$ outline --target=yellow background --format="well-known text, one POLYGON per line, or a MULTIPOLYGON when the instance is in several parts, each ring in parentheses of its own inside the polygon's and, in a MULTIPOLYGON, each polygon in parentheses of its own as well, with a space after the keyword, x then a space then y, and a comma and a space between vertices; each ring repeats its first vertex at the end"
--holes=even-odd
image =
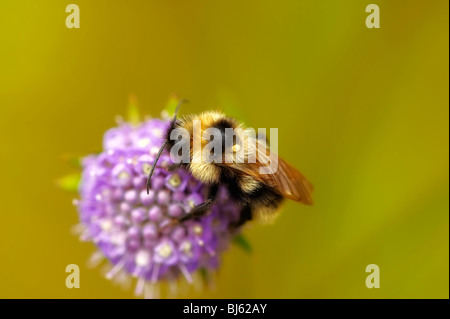
POLYGON ((114 116, 124 114, 130 93, 137 95, 141 110, 157 117, 172 91, 192 101, 181 109, 184 114, 220 107, 233 108, 253 127, 279 128, 279 154, 306 174, 316 187, 313 208, 288 201, 280 218, 272 226, 252 225, 245 231, 255 251, 251 256, 234 246, 224 254, 214 291, 192 292, 183 296, 221 298, 366 298, 449 297, 449 96, 448 1, 123 1, 17 1, 1 0, 0 5, 0 133, 1 139, 0 174, 0 297, 53 298, 134 298, 131 290, 121 290, 102 277, 99 269, 86 268, 86 262, 95 245, 81 242, 70 233, 70 227, 77 223, 77 213, 71 202, 73 196, 57 188, 54 181, 74 169, 60 159, 64 153, 87 154, 100 148, 103 132, 115 124, 114 116), (70 3, 78 3, 81 13, 81 29, 66 29, 65 6, 70 3), (380 6, 381 29, 366 29, 365 5, 375 2, 380 6), (65 267, 73 262, 81 267, 81 289, 67 289, 65 267), (372 263, 379 265, 381 272, 381 289, 367 289, 365 267, 372 263))

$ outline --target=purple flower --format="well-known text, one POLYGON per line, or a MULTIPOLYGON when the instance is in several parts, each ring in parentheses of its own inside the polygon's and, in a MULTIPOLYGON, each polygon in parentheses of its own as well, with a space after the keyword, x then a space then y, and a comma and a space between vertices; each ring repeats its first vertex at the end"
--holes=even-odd
POLYGON ((148 286, 166 280, 176 280, 182 276, 191 282, 193 273, 200 269, 212 270, 218 266, 220 253, 226 248, 237 231, 230 231, 229 225, 238 219, 241 207, 230 201, 226 188, 221 189, 216 203, 212 206, 210 214, 199 220, 192 219, 181 223, 175 219, 187 215, 192 208, 205 200, 206 189, 185 170, 179 169, 169 173, 164 167, 171 163, 168 150, 161 156, 151 182, 150 194, 145 191, 145 184, 147 176, 162 142, 168 122, 152 119, 135 126, 125 123, 107 131, 104 137, 102 154, 85 157, 83 161, 83 170, 80 188, 80 199, 77 203, 81 222, 84 227, 82 237, 95 243, 103 256, 107 258, 113 266, 106 276, 111 279, 125 273, 138 279, 136 289, 137 295, 147 290, 148 286))

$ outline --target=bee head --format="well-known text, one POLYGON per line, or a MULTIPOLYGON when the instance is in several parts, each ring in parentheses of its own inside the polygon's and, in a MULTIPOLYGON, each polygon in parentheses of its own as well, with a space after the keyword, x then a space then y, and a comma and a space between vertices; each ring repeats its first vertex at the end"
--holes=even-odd
MULTIPOLYGON (((220 178, 221 169, 226 169, 227 165, 221 165, 225 163, 237 162, 238 152, 240 158, 244 158, 243 151, 242 142, 245 138, 242 132, 242 125, 237 121, 220 112, 210 111, 197 115, 191 115, 185 116, 179 119, 174 118, 169 127, 165 141, 156 159, 158 159, 163 149, 168 145, 171 155, 171 159, 174 155, 178 160, 174 163, 189 163, 188 167, 194 177, 206 183, 217 183, 220 178)), ((155 163, 152 169, 156 166, 156 160, 155 163)))
POLYGON ((211 122, 209 126, 206 126, 202 134, 202 155, 208 160, 216 164, 227 162, 227 157, 229 160, 233 158, 233 154, 239 152, 242 148, 242 142, 243 138, 241 125, 234 119, 227 117, 222 117, 212 122, 211 122))
POLYGON ((181 119, 180 127, 187 128, 190 133, 190 160, 189 169, 194 177, 206 183, 216 183, 220 179, 221 171, 227 169, 227 165, 223 165, 223 163, 229 163, 233 161, 233 153, 238 152, 241 148, 242 135, 236 130, 241 127, 240 123, 222 113, 214 111, 211 111, 181 119))

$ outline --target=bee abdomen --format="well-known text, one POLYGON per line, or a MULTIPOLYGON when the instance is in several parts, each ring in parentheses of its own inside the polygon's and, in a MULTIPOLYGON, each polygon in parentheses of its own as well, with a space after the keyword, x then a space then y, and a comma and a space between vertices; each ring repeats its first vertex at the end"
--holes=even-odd
POLYGON ((239 186, 241 190, 245 193, 250 194, 256 191, 261 187, 261 183, 255 179, 249 176, 240 176, 238 179, 239 186))
POLYGON ((249 203, 252 209, 255 214, 260 216, 265 219, 266 218, 271 218, 278 210, 284 198, 279 194, 275 192, 268 186, 262 184, 257 190, 250 194, 249 203))
POLYGON ((238 197, 241 200, 251 207, 252 212, 256 215, 262 215, 263 218, 267 217, 267 215, 273 215, 278 209, 280 205, 283 200, 283 196, 277 193, 270 187, 264 184, 259 181, 249 177, 243 180, 241 179, 238 181, 240 193, 238 197))

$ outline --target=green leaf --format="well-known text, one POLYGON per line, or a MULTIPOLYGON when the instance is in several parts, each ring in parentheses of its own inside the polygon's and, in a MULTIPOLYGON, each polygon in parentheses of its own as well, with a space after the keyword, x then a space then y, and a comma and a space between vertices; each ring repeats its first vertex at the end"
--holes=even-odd
POLYGON ((172 117, 174 114, 177 106, 180 100, 176 94, 171 94, 167 103, 162 112, 166 114, 167 116, 172 117))
POLYGON ((199 271, 199 273, 203 282, 203 284, 210 288, 211 289, 213 289, 214 285, 214 279, 212 273, 205 268, 200 268, 199 271))
POLYGON ((241 248, 248 253, 252 253, 252 248, 248 240, 241 234, 238 235, 233 238, 233 243, 237 245, 241 248))
POLYGON ((72 166, 76 168, 81 168, 82 166, 82 157, 80 156, 75 155, 67 153, 61 156, 62 160, 72 166))
POLYGON ((140 122, 140 115, 139 110, 137 104, 138 104, 137 101, 136 97, 134 95, 130 95, 129 100, 129 102, 127 110, 127 121, 133 124, 139 124, 140 122))
POLYGON ((78 191, 78 187, 81 179, 81 174, 82 173, 79 172, 75 173, 69 174, 63 177, 56 181, 56 184, 62 189, 66 191, 72 192, 76 192, 78 191))
POLYGON ((200 268, 199 271, 200 274, 202 279, 205 283, 208 283, 209 282, 209 278, 207 270, 204 268, 200 268))

